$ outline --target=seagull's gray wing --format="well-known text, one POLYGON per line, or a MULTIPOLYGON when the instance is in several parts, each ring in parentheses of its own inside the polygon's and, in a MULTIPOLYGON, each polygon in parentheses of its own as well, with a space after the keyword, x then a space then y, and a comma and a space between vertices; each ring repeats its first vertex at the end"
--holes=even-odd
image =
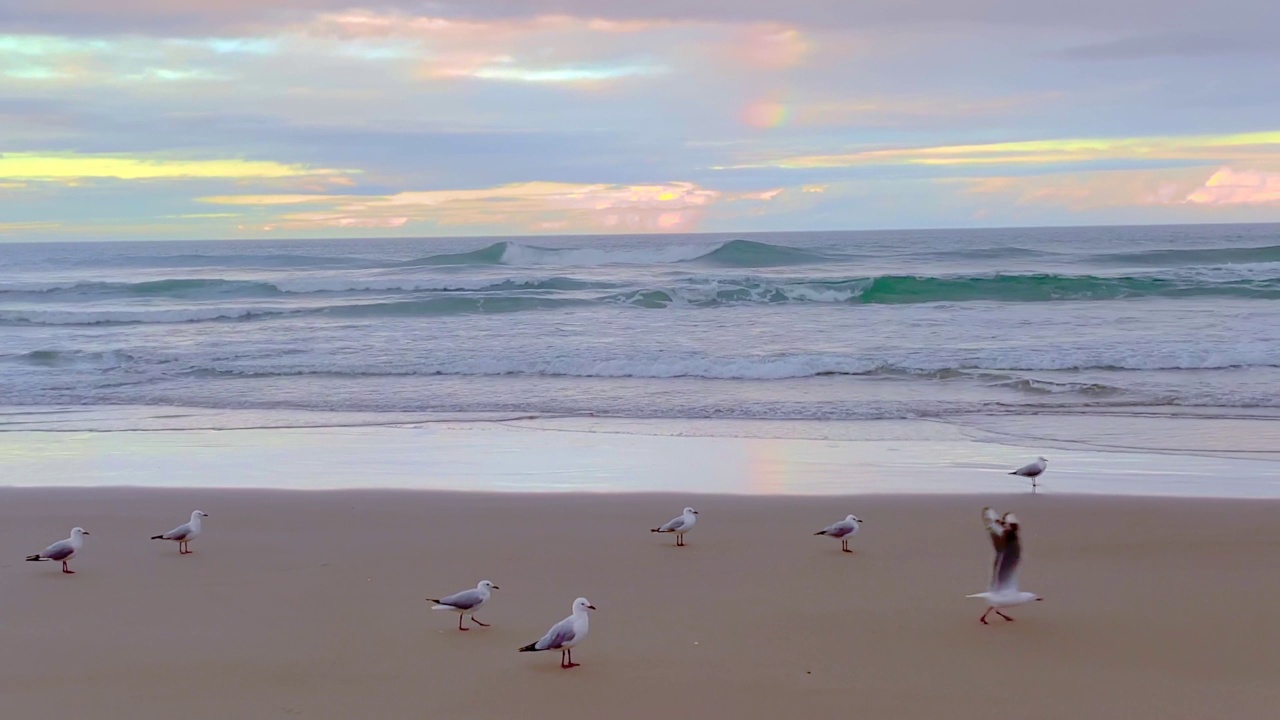
POLYGON ((1016 592, 1018 588, 1018 574, 1020 563, 1020 547, 1019 530, 1016 524, 1006 528, 1004 535, 1004 550, 997 557, 992 582, 991 591, 1007 591, 1016 592))
POLYGON ((823 531, 826 535, 837 538, 843 538, 849 535, 854 531, 856 526, 853 522, 841 521, 830 526, 823 531))
POLYGON ((480 590, 476 589, 470 589, 439 599, 438 604, 451 606, 463 610, 467 610, 475 607, 485 600, 480 590))
POLYGON ((186 523, 177 527, 163 535, 163 539, 178 541, 184 540, 191 532, 192 529, 190 523, 186 523))
POLYGON ((1012 473, 1013 474, 1025 477, 1035 477, 1042 473, 1043 469, 1038 461, 1037 461, 1019 468, 1012 473))
POLYGON ((71 556, 75 551, 73 544, 68 540, 64 540, 53 544, 44 550, 41 556, 54 561, 61 561, 71 556))
POLYGON ((1004 527, 999 514, 993 509, 989 507, 984 507, 982 515, 984 525, 990 534, 994 548, 997 554, 1001 552, 1004 542, 1004 527))
POLYGON ((548 650, 561 649, 565 643, 572 641, 576 635, 572 615, 553 626, 535 645, 536 650, 548 650))
POLYGON ((989 507, 984 507, 982 513, 984 525, 990 535, 995 552, 991 574, 989 578, 989 589, 994 591, 996 584, 996 576, 1006 544, 1005 527, 999 514, 993 509, 989 507))
POLYGON ((672 519, 658 529, 661 532, 668 532, 677 531, 683 528, 686 524, 684 516, 683 516, 672 519))

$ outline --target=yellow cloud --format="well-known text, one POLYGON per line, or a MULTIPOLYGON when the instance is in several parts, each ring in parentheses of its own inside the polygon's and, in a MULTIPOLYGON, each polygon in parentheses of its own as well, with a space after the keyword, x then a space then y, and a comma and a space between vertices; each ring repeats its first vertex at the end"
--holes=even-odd
POLYGON ((1261 157, 1280 159, 1280 130, 1222 135, 1133 137, 1129 138, 1058 139, 980 144, 950 145, 902 148, 876 148, 836 154, 816 154, 789 156, 752 162, 720 169, 764 167, 788 169, 808 169, 887 165, 961 166, 1049 164, 1065 164, 1116 160, 1220 162, 1234 160, 1255 160, 1261 157))
POLYGON ((191 160, 124 155, 61 153, 6 153, 0 156, 0 179, 25 180, 74 180, 90 178, 111 178, 127 180, 198 178, 244 179, 265 178, 280 178, 325 175, 337 175, 359 172, 354 170, 319 169, 296 164, 236 159, 191 160))
POLYGON ((1213 174, 1203 185, 1187 195, 1184 202, 1199 205, 1239 205, 1280 204, 1280 173, 1256 171, 1236 171, 1229 167, 1224 167, 1213 174))
POLYGON ((200 202, 215 204, 244 205, 286 205, 293 204, 326 203, 342 199, 348 196, 330 195, 284 194, 273 194, 269 195, 244 195, 210 196, 198 198, 200 202))
POLYGON ((57 227, 61 226, 61 223, 50 221, 30 221, 28 222, 0 222, 0 233, 26 230, 45 229, 57 227))
POLYGON ((780 189, 748 193, 727 193, 684 182, 641 185, 590 184, 546 182, 525 182, 486 188, 402 192, 384 196, 324 195, 253 195, 204 197, 199 200, 213 204, 263 206, 312 204, 326 206, 313 210, 286 213, 271 221, 272 228, 398 227, 417 220, 443 226, 493 226, 526 231, 544 231, 548 229, 641 231, 676 231, 694 228, 709 208, 718 203, 743 200, 766 202, 778 196, 780 189))
POLYGON ((960 185, 966 194, 988 197, 998 202, 1021 206, 1046 205, 1082 212, 1106 208, 1171 205, 1234 205, 1280 203, 1280 172, 1252 171, 1238 172, 1228 168, 1197 168, 1124 170, 945 180, 938 183, 960 185))

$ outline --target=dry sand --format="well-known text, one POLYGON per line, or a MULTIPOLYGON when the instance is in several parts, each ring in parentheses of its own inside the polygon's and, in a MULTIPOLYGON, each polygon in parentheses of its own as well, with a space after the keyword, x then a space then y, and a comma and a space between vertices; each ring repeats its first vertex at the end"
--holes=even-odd
POLYGON ((1280 704, 1280 502, 1038 496, 778 498, 640 495, 492 495, 396 492, 306 492, 97 489, 5 489, 0 494, 0 686, 5 720, 85 718, 424 718, 587 719, 842 717, 893 718, 1270 718, 1280 704), (983 589, 991 551, 978 517, 984 503, 1019 512, 1025 547, 1023 586, 1047 600, 1012 611, 1017 622, 980 626, 981 601, 963 597, 983 589), (561 672, 557 653, 516 653, 564 615, 578 594, 594 601, 591 636, 574 655, 583 667, 561 672), (424 598, 465 588, 487 577, 502 587, 480 617, 494 627, 459 633, 452 613, 432 612, 424 598), (78 524, 93 532, 70 577, 53 564, 21 561, 78 524), (211 514, 191 556, 179 556, 175 544, 146 539, 179 523, 196 507, 211 514), (702 513, 685 549, 648 531, 689 503, 702 513), (866 520, 851 556, 812 532, 851 512, 866 520))

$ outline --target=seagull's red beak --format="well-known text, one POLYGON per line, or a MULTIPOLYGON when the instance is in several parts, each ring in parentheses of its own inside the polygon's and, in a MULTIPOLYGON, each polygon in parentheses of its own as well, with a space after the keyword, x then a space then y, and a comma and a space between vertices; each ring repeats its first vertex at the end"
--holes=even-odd
POLYGON ((588 605, 587 608, 592 610, 596 610, 597 608, 593 605, 588 605))

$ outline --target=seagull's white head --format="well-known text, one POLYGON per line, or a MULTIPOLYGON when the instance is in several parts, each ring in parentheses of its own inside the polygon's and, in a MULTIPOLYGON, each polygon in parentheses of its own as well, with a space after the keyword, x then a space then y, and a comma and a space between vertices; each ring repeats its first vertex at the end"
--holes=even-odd
POLYGON ((491 590, 495 590, 500 588, 494 584, 494 583, 488 580, 482 580, 477 586, 478 589, 491 590))
POLYGON ((196 520, 202 518, 209 517, 208 514, 198 510, 191 512, 191 519, 196 520))
POLYGON ((686 507, 683 511, 683 515, 695 515, 699 514, 694 508, 690 507, 686 507))
POLYGON ((1015 528, 1018 526, 1018 521, 1015 515, 1011 512, 1004 514, 1001 521, 1006 527, 1015 528))
POLYGON ((79 537, 87 535, 90 535, 90 533, 81 527, 76 527, 72 529, 71 534, 72 537, 79 537))
POLYGON ((854 515, 851 514, 846 517, 846 521, 849 521, 858 523, 862 523, 862 521, 854 515))
POLYGON ((578 597, 573 604, 573 612, 576 612, 590 610, 596 610, 595 606, 590 603, 590 601, 583 597, 578 597))

